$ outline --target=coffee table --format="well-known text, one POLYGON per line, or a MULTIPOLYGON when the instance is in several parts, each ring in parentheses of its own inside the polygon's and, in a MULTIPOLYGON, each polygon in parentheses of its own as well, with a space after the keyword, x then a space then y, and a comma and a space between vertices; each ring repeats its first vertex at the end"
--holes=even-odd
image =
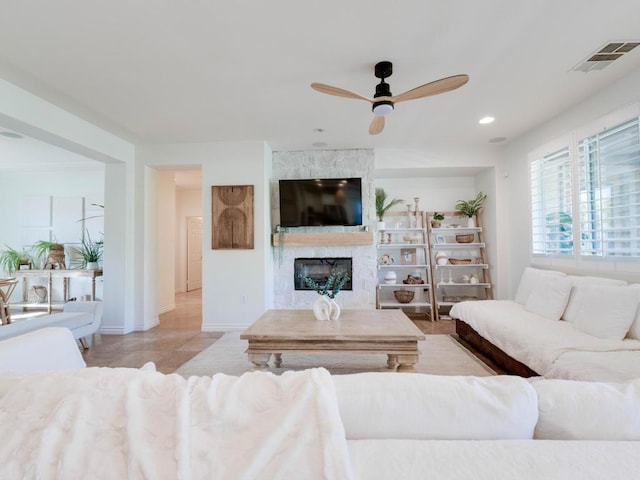
POLYGON ((419 352, 417 344, 418 340, 424 340, 425 336, 401 310, 388 309, 386 310, 343 310, 339 319, 335 321, 318 321, 311 310, 270 310, 265 313, 241 334, 240 338, 248 341, 247 353, 249 360, 258 369, 266 370, 272 353, 274 357, 274 366, 281 367, 283 353, 350 353, 359 354, 382 353, 387 355, 387 366, 398 371, 414 371, 414 366, 418 360, 419 352))

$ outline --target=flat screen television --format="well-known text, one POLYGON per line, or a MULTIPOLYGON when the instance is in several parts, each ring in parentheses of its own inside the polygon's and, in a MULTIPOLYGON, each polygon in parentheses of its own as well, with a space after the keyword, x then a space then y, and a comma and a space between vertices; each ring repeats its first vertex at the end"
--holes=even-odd
POLYGON ((362 203, 361 178, 342 178, 338 179, 311 179, 279 180, 280 226, 285 227, 312 226, 353 226, 362 225, 362 203))

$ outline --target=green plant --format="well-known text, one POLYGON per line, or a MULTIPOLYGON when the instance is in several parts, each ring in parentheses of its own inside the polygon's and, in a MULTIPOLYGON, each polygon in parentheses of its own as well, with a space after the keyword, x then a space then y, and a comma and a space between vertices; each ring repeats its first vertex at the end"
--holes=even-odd
POLYGON ((475 198, 471 200, 466 201, 460 200, 457 202, 455 207, 457 211, 456 214, 459 216, 465 216, 470 218, 474 216, 482 207, 483 203, 487 197, 483 192, 479 192, 475 198))
POLYGON ((102 255, 103 242, 101 241, 94 242, 92 241, 88 231, 87 230, 86 236, 82 241, 81 246, 76 249, 80 256, 82 257, 83 261, 82 267, 86 267, 88 263, 97 262, 99 261, 102 255))
POLYGON ((49 249, 53 246, 59 243, 55 241, 49 241, 41 240, 36 242, 33 246, 34 252, 36 258, 42 258, 48 255, 49 249))
POLYGON ((9 274, 19 269, 21 264, 26 263, 33 263, 33 257, 28 250, 24 250, 19 251, 12 248, 5 244, 6 249, 0 253, 0 268, 9 274))
POLYGON ((376 213, 378 220, 382 222, 387 211, 391 208, 396 205, 404 202, 404 200, 395 198, 387 203, 387 194, 383 188, 375 188, 375 203, 376 213))
POLYGON ((306 276, 304 279, 305 284, 310 288, 314 290, 321 295, 325 295, 332 299, 334 299, 348 281, 351 279, 345 270, 332 269, 328 278, 324 285, 320 285, 311 278, 306 276))
POLYGON ((441 221, 445 219, 445 217, 443 214, 436 212, 434 212, 433 217, 434 220, 441 221))

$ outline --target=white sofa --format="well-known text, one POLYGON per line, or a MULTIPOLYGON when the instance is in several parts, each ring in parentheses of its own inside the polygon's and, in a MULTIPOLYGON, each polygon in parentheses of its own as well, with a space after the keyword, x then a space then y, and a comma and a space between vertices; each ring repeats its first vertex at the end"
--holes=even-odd
POLYGON ((495 300, 462 302, 452 307, 451 316, 457 320, 456 329, 459 335, 490 356, 507 371, 525 376, 542 375, 548 378, 601 381, 623 381, 640 378, 640 284, 627 285, 624 281, 595 277, 568 276, 561 272, 529 268, 524 271, 514 300, 495 300))
POLYGON ((24 335, 20 349, 11 351, 18 339, 0 341, 0 364, 11 367, 0 374, 0 460, 3 478, 183 479, 198 478, 237 479, 425 479, 568 479, 637 478, 640 467, 640 380, 621 384, 521 378, 516 376, 454 377, 401 373, 368 373, 331 377, 323 368, 277 375, 258 371, 238 377, 223 376, 186 378, 158 373, 148 366, 140 370, 120 368, 83 368, 72 338, 56 329, 24 335), (39 356, 41 371, 32 363, 21 373, 21 362, 10 358, 28 350, 31 342, 34 349, 46 352, 69 350, 69 356, 39 356))
POLYGON ((101 301, 92 301, 76 302, 75 301, 64 304, 63 311, 46 315, 42 315, 18 321, 5 325, 0 325, 0 340, 9 338, 33 331, 48 327, 63 327, 67 328, 72 332, 75 339, 79 341, 85 349, 88 348, 87 338, 97 331, 100 327, 102 320, 103 307, 101 301))

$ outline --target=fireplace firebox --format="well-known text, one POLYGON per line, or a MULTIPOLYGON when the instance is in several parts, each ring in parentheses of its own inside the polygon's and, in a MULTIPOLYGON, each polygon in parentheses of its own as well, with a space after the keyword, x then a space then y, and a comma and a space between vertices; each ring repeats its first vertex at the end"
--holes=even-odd
POLYGON ((323 286, 326 282, 331 272, 334 268, 346 271, 350 277, 349 281, 345 283, 343 290, 352 290, 352 258, 346 257, 339 257, 335 258, 296 258, 294 261, 294 282, 295 290, 312 290, 304 282, 304 277, 309 277, 319 285, 323 286))

